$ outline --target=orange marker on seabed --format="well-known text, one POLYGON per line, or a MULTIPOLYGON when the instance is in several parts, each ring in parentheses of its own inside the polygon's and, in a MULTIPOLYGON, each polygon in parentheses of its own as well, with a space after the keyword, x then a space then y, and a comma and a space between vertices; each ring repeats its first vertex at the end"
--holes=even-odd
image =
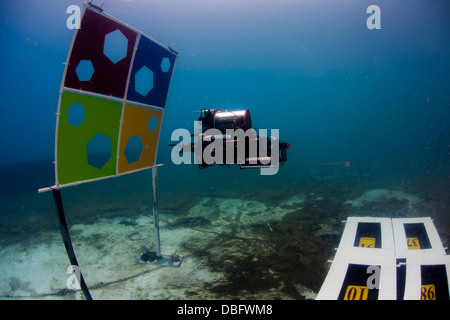
POLYGON ((350 165, 350 161, 339 161, 341 162, 326 163, 318 164, 321 165, 336 165, 341 164, 343 163, 345 167, 349 167, 350 165))

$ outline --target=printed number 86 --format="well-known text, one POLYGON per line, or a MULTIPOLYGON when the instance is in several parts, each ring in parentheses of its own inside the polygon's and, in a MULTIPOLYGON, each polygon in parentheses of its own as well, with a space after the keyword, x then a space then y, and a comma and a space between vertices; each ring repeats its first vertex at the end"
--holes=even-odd
POLYGON ((422 286, 421 287, 421 300, 436 300, 436 296, 435 287, 434 285, 424 285, 422 286))

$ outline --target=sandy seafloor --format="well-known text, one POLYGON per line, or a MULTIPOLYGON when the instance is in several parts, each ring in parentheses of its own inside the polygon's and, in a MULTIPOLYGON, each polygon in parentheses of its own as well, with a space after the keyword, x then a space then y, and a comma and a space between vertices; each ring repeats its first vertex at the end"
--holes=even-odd
MULTIPOLYGON (((163 254, 177 253, 185 257, 179 268, 162 267, 136 260, 143 251, 154 251, 154 228, 152 210, 150 170, 126 176, 63 189, 62 193, 72 242, 84 277, 94 299, 208 299, 314 299, 323 283, 343 230, 345 219, 350 216, 397 217, 432 217, 444 246, 448 246, 450 238, 449 215, 449 175, 440 168, 435 170, 421 166, 396 166, 390 163, 353 164, 347 168, 341 165, 321 166, 287 162, 276 177, 262 177, 255 171, 241 171, 237 168, 215 167, 200 171, 194 166, 165 165, 159 168, 159 207, 161 246, 163 254)), ((81 292, 67 289, 69 262, 59 230, 51 193, 38 194, 36 189, 52 183, 53 169, 50 162, 2 167, 2 178, 0 234, 0 299, 85 299, 81 292), (39 175, 32 175, 40 165, 39 175), (26 183, 15 183, 13 177, 26 183)))

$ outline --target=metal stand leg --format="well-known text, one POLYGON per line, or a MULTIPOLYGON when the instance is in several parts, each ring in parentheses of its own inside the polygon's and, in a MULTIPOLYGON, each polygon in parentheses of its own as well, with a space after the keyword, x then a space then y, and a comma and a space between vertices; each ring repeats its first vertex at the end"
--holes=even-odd
POLYGON ((153 262, 153 264, 162 266, 175 267, 180 267, 181 263, 183 257, 179 255, 175 254, 169 255, 171 254, 161 254, 160 234, 159 229, 158 203, 157 192, 157 168, 156 166, 152 168, 152 175, 153 197, 153 211, 155 230, 155 248, 156 258, 153 262))
POLYGON ((152 175, 153 197, 153 212, 155 231, 155 250, 157 259, 161 258, 160 234, 159 229, 159 223, 158 208, 157 187, 158 183, 157 182, 157 168, 156 166, 152 168, 152 175))

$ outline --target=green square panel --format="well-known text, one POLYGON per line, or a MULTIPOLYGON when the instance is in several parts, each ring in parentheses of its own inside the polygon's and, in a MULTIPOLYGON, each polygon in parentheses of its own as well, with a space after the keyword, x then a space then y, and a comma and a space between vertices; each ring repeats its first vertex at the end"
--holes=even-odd
POLYGON ((62 96, 58 126, 57 147, 57 183, 62 184, 73 183, 116 175, 117 152, 122 103, 85 95, 65 91, 62 96))

